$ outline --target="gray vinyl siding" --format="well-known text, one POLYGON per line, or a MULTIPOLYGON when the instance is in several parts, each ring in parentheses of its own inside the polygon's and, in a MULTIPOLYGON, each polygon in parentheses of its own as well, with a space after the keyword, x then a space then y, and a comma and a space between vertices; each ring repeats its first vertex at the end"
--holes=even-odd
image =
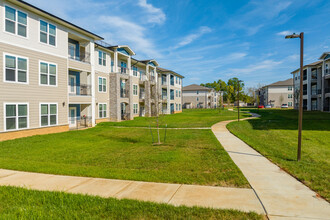
POLYGON ((58 125, 64 125, 68 124, 68 76, 67 59, 17 47, 11 45, 0 43, 0 53, 1 57, 0 66, 0 132, 4 132, 4 103, 29 103, 29 128, 40 128, 40 103, 58 103, 58 125), (4 54, 7 53, 28 58, 28 80, 29 84, 8 83, 4 82, 4 54), (57 64, 57 86, 39 86, 39 60, 57 64))

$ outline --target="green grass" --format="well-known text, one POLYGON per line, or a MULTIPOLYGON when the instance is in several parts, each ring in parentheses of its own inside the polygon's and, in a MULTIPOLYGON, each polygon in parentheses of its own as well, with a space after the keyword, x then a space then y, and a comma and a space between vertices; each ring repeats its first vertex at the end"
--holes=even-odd
MULTIPOLYGON (((220 114, 218 109, 186 109, 181 113, 161 116, 160 121, 161 127, 165 127, 166 123, 169 128, 178 128, 201 127, 210 127, 216 123, 221 121, 237 119, 237 112, 230 111, 226 110, 220 110, 220 114)), ((155 127, 156 125, 156 121, 154 118, 142 117, 138 117, 131 121, 115 122, 104 122, 113 126, 138 127, 150 127, 148 126, 155 127)), ((240 117, 247 117, 250 115, 243 112, 240 117)))
MULTIPOLYGON (((167 143, 159 146, 153 146, 149 129, 133 128, 114 128, 107 123, 103 123, 92 129, 29 137, 8 141, 0 142, 0 168, 45 173, 106 178, 173 183, 241 187, 249 187, 248 182, 217 140, 211 130, 167 130, 167 143)), ((162 139, 165 131, 161 130, 162 139)), ((153 130, 155 136, 156 130, 153 130)))
POLYGON ((108 199, 97 197, 69 194, 57 192, 43 192, 10 187, 0 187, 0 219, 236 219, 263 219, 263 216, 253 213, 247 213, 231 210, 220 210, 194 207, 190 208, 182 206, 178 207, 162 204, 158 204, 147 202, 140 202, 132 200, 119 200, 110 198, 108 199))
MULTIPOLYGON (((244 121, 238 123, 236 122, 231 123, 227 126, 229 130, 248 144, 304 183, 329 201, 330 201, 330 171, 329 173, 330 165, 330 114, 319 112, 304 112, 302 139, 302 160, 299 162, 296 161, 297 155, 297 131, 298 123, 297 119, 298 112, 294 110, 259 110, 261 118, 244 121)), ((251 110, 257 113, 257 110, 251 110)))

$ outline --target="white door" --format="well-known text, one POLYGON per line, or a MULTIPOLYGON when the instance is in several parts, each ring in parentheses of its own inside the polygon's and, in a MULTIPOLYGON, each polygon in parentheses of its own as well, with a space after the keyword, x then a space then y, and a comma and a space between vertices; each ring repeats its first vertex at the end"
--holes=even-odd
POLYGON ((76 107, 70 107, 69 110, 69 123, 70 127, 75 127, 77 122, 76 117, 76 107))
POLYGON ((76 45, 71 43, 69 43, 69 54, 71 59, 76 59, 76 45))
POLYGON ((69 75, 69 93, 72 94, 76 94, 76 88, 75 84, 76 80, 76 76, 72 75, 69 75))

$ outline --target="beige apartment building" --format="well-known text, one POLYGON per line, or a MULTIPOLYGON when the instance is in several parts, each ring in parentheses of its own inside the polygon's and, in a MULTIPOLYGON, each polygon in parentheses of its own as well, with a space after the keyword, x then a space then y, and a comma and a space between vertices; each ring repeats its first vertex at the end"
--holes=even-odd
MULTIPOLYGON (((139 61, 131 57, 136 53, 128 46, 112 46, 102 42, 103 38, 97 35, 23 1, 13 0, 0 0, 0 15, 3 25, 0 35, 0 53, 3 57, 0 63, 1 72, 0 89, 0 140, 8 139, 12 136, 18 137, 39 134, 65 131, 71 128, 90 127, 102 121, 113 121, 130 120, 137 116, 151 116, 156 114, 156 107, 161 103, 157 97, 163 90, 159 80, 162 75, 179 77, 182 86, 182 76, 171 71, 164 71, 158 70, 159 64, 154 60, 139 61)), ((174 113, 180 111, 171 111, 169 106, 165 108, 169 110, 163 113, 174 113)), ((176 98, 175 103, 181 106, 181 100, 176 98)), ((170 84, 166 93, 170 94, 171 88, 170 84)), ((181 86, 175 86, 176 90, 181 90, 181 86)), ((171 102, 166 102, 170 107, 171 102)))
POLYGON ((263 87, 257 91, 257 95, 259 96, 259 104, 262 105, 269 105, 276 108, 280 108, 283 104, 287 104, 289 108, 293 107, 294 92, 293 91, 293 81, 292 79, 288 79, 283 81, 279 81, 263 87))
MULTIPOLYGON (((303 109, 305 110, 312 111, 316 110, 321 111, 330 111, 330 72, 329 68, 330 64, 330 52, 324 52, 320 57, 318 61, 308 64, 303 67, 303 109)), ((300 77, 300 68, 291 73, 293 76, 294 86, 294 90, 296 95, 294 101, 294 106, 297 110, 299 106, 300 77)))
POLYGON ((202 86, 196 84, 192 84, 192 85, 185 86, 182 90, 183 94, 183 108, 187 109, 200 108, 207 108, 207 109, 211 108, 215 108, 219 107, 221 98, 222 98, 221 92, 216 92, 214 89, 202 86))

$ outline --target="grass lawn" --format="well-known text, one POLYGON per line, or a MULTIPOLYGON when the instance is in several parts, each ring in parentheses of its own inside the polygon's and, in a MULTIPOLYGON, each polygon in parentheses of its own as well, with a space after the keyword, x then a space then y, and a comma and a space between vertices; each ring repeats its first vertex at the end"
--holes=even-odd
MULTIPOLYGON (((296 161, 297 156, 298 112, 294 110, 269 110, 267 109, 258 111, 262 118, 245 121, 229 123, 227 127, 233 133, 262 154, 296 177, 329 201, 330 201, 330 136, 330 114, 319 112, 304 112, 303 130, 302 137, 302 160, 299 162, 296 161)), ((251 110, 257 113, 257 110, 251 110)))
MULTIPOLYGON (((218 109, 184 109, 182 113, 160 116, 160 123, 163 128, 166 125, 171 128, 175 128, 204 127, 210 127, 216 123, 221 121, 237 119, 237 112, 230 111, 226 110, 220 110, 220 114, 218 109)), ((156 120, 153 118, 142 117, 138 117, 131 121, 115 122, 105 122, 110 125, 115 126, 138 127, 150 127, 148 126, 156 127, 156 120)), ((242 118, 250 116, 250 114, 242 113, 240 117, 242 118)))
POLYGON ((68 194, 56 192, 42 192, 10 187, 0 187, 0 219, 236 219, 263 219, 264 217, 255 213, 246 213, 230 210, 219 210, 194 207, 190 208, 182 206, 178 207, 162 204, 158 204, 147 202, 140 202, 132 200, 119 200, 110 198, 106 199, 98 197, 68 194))
MULTIPOLYGON (((159 146, 152 146, 150 130, 141 128, 115 128, 108 123, 103 123, 91 129, 23 138, 9 141, 0 142, 0 168, 35 172, 81 176, 147 181, 221 186, 244 187, 249 187, 246 179, 224 150, 213 134, 211 130, 167 130, 167 139, 166 144, 159 146)), ((162 135, 165 130, 161 130, 162 135)))

